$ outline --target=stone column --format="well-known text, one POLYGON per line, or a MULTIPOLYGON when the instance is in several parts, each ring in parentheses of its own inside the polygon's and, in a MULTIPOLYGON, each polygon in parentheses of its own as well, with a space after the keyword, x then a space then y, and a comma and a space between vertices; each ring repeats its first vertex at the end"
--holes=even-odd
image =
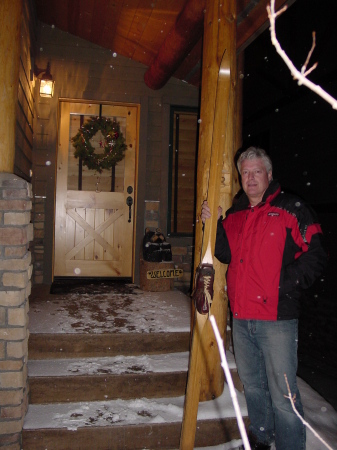
POLYGON ((31 285, 30 281, 32 272, 31 255, 28 249, 29 242, 33 239, 33 226, 30 222, 32 203, 32 194, 31 185, 24 180, 12 174, 6 173, 0 173, 0 448, 15 450, 21 450, 21 435, 24 419, 28 405, 28 386, 27 367, 28 345, 28 298, 30 294, 31 285))

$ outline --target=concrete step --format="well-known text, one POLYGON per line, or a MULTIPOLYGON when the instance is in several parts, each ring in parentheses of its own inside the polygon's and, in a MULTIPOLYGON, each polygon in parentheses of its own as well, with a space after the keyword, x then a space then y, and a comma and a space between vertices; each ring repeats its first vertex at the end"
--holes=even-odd
POLYGON ((29 360, 28 367, 31 404, 108 400, 120 398, 125 399, 134 399, 146 395, 147 398, 176 396, 184 394, 186 385, 189 353, 185 352, 156 355, 107 357, 103 358, 82 358, 50 360, 29 360))
MULTIPOLYGON (((51 333, 31 333, 29 340, 29 356, 31 360, 44 359, 90 357, 108 357, 120 355, 122 354, 126 356, 132 355, 153 354, 158 354, 168 352, 183 352, 189 350, 190 340, 190 331, 179 331, 177 332, 152 332, 147 334, 133 333, 106 333, 98 334, 76 333, 65 333, 61 334, 51 333)), ((226 335, 226 350, 230 348, 231 331, 227 328, 226 335)))
MULTIPOLYGON (((189 352, 184 352, 157 355, 125 356, 94 358, 79 358, 35 360, 29 360, 28 368, 31 404, 39 404, 84 401, 91 401, 110 400, 118 398, 127 399, 139 398, 146 392, 147 398, 176 396, 183 395, 186 387, 189 352)), ((226 353, 234 384, 238 390, 242 391, 239 381, 233 356, 230 352, 226 353)))
POLYGON ((188 351, 189 347, 190 333, 182 331, 183 332, 173 332, 133 333, 115 333, 93 334, 71 333, 56 334, 40 333, 31 333, 29 339, 29 358, 34 360, 39 359, 71 358, 86 357, 103 357, 108 356, 127 355, 158 354, 168 352, 179 352, 188 351))
MULTIPOLYGON (((22 437, 24 450, 54 450, 79 449, 84 450, 133 449, 177 449, 179 445, 188 367, 190 336, 190 299, 176 291, 159 293, 143 292, 129 286, 115 288, 95 286, 91 290, 63 296, 51 296, 35 295, 31 302, 28 370, 30 393, 29 409, 25 419, 22 437)), ((199 411, 195 447, 217 446, 232 442, 240 439, 235 413, 226 384, 221 398, 199 404, 199 411)), ((227 350, 227 356, 234 383, 239 389, 238 395, 244 417, 247 421, 246 404, 237 375, 233 355, 227 350)))
MULTIPOLYGON (((30 405, 23 429, 23 450, 40 450, 51 449, 55 450, 78 449, 84 450, 119 449, 175 449, 179 448, 179 443, 184 401, 184 396, 166 398, 125 400, 121 399, 101 402, 82 402, 41 405, 30 405)), ((233 406, 226 384, 223 394, 217 399, 199 404, 198 418, 195 447, 203 447, 223 444, 240 438, 233 406)), ((247 424, 247 415, 245 399, 243 394, 238 392, 237 396, 244 419, 247 424)))

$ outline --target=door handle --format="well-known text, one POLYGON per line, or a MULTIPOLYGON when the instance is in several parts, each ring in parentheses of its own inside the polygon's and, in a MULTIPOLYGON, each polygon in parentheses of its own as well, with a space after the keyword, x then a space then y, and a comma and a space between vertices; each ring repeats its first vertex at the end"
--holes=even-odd
POLYGON ((128 222, 131 222, 131 207, 133 203, 133 198, 130 196, 128 196, 126 202, 127 206, 129 206, 129 217, 128 222))

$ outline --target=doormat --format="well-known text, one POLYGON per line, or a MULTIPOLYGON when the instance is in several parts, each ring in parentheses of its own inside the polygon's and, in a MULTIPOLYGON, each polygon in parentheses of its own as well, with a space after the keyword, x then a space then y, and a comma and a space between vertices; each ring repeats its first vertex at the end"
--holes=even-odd
POLYGON ((91 294, 96 294, 108 292, 112 290, 120 293, 131 294, 138 287, 130 283, 132 282, 131 278, 99 278, 55 277, 50 289, 50 294, 62 294, 75 293, 80 294, 84 293, 91 294))

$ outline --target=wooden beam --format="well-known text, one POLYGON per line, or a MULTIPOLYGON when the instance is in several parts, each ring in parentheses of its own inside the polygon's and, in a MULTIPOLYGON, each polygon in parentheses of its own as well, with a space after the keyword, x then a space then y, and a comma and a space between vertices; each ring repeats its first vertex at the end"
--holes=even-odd
POLYGON ((205 4, 205 0, 188 0, 188 1, 177 19, 175 24, 162 45, 157 56, 145 74, 144 79, 147 86, 153 89, 159 89, 164 86, 169 79, 198 41, 202 35, 205 4))
POLYGON ((179 67, 173 75, 173 76, 190 84, 200 87, 201 81, 201 65, 202 63, 201 58, 203 45, 203 41, 202 36, 194 47, 183 60, 179 67))

